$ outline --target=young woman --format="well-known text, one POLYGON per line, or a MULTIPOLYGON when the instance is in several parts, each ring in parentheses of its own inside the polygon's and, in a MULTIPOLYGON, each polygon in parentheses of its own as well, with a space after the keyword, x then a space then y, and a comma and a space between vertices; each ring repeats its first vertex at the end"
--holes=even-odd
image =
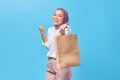
POLYGON ((55 46, 54 40, 54 36, 60 35, 64 35, 71 34, 71 30, 68 24, 69 18, 68 14, 66 10, 62 8, 57 8, 54 13, 53 17, 53 21, 54 27, 52 27, 48 28, 48 33, 47 37, 45 36, 44 31, 44 27, 40 27, 39 29, 42 37, 43 42, 42 43, 48 50, 47 56, 48 58, 48 64, 47 64, 48 66, 46 80, 70 80, 72 75, 72 71, 70 67, 62 68, 57 68, 56 63, 56 55, 55 48, 54 44, 55 46))

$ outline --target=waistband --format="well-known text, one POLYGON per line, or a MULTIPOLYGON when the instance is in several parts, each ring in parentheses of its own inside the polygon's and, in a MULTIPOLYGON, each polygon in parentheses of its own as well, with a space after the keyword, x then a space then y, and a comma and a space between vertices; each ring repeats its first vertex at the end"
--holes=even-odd
POLYGON ((48 57, 48 59, 52 59, 56 60, 56 58, 50 57, 48 57))

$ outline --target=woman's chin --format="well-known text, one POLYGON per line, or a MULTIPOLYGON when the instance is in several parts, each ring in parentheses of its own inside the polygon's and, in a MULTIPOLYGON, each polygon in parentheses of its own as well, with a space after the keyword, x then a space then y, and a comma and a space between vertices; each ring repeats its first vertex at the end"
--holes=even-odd
POLYGON ((54 22, 54 26, 57 26, 55 27, 62 25, 60 24, 55 24, 54 22))
POLYGON ((55 27, 56 25, 56 27, 60 25, 56 24, 54 24, 55 27))
POLYGON ((54 23, 54 26, 59 26, 59 25, 54 23))

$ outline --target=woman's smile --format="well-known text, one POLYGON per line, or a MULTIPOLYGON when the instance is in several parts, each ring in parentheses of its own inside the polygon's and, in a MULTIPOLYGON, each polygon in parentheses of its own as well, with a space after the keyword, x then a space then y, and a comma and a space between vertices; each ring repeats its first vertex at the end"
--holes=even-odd
POLYGON ((56 10, 53 16, 53 23, 55 26, 59 26, 63 23, 64 17, 64 12, 61 10, 56 10))

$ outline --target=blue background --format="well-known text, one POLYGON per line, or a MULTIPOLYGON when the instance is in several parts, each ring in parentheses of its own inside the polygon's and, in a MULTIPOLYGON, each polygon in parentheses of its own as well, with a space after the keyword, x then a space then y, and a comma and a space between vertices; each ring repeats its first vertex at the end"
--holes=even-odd
POLYGON ((120 80, 120 4, 120 0, 0 0, 0 80, 45 80, 46 74, 47 64, 46 66, 47 60, 46 56, 47 50, 42 46, 41 41, 41 39, 40 34, 38 28, 41 24, 45 26, 45 32, 47 32, 48 27, 49 27, 53 26, 52 19, 53 13, 56 8, 60 7, 65 8, 68 12, 70 17, 70 21, 69 23, 72 29, 72 33, 77 34, 78 36, 80 52, 81 62, 82 65, 77 67, 73 67, 73 75, 72 80, 120 80))

